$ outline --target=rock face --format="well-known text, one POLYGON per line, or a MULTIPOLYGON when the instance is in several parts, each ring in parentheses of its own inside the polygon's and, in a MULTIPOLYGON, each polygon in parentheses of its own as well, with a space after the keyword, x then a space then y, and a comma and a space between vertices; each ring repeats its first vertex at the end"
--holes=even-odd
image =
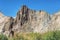
POLYGON ((22 6, 21 10, 18 11, 17 14, 16 18, 4 16, 1 12, 0 15, 0 33, 2 33, 8 36, 12 36, 16 33, 21 33, 21 32, 25 33, 23 32, 27 33, 31 32, 44 33, 48 31, 60 30, 60 21, 59 23, 60 19, 60 12, 57 13, 52 16, 45 12, 46 11, 40 11, 42 10, 38 11, 32 10, 28 8, 28 7, 24 5, 25 6, 22 6))
POLYGON ((10 35, 12 30, 14 21, 12 20, 15 20, 11 17, 4 16, 0 11, 0 33, 2 33, 8 36, 10 35))
POLYGON ((49 29, 54 31, 55 30, 60 30, 60 12, 55 13, 53 16, 52 16, 50 25, 48 26, 50 26, 49 29))
POLYGON ((38 11, 32 10, 28 8, 25 6, 23 6, 21 10, 19 10, 17 14, 16 21, 15 20, 16 24, 15 27, 14 25, 15 29, 13 30, 20 30, 20 32, 42 32, 47 31, 47 26, 51 19, 50 15, 45 12, 40 10, 41 11, 38 11), (19 28, 15 28, 17 27, 19 28))

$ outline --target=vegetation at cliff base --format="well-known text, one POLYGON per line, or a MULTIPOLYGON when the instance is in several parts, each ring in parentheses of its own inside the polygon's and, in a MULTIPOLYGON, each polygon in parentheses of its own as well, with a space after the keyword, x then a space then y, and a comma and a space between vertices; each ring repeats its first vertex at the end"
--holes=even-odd
POLYGON ((51 31, 43 34, 35 33, 21 33, 17 34, 13 37, 7 37, 4 35, 0 35, 0 40, 60 40, 60 31, 51 31))
POLYGON ((5 35, 1 34, 0 35, 0 40, 8 40, 8 39, 5 35))

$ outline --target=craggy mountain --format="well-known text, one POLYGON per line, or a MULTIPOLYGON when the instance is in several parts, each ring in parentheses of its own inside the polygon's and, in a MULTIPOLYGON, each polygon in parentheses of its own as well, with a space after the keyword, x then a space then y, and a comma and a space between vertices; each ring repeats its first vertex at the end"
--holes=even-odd
POLYGON ((60 30, 60 12, 58 12, 51 16, 51 15, 44 11, 39 10, 39 11, 29 9, 27 6, 23 5, 19 11, 18 10, 17 14, 15 18, 6 16, 4 15, 0 12, 0 35, 1 33, 7 36, 12 36, 17 33, 22 33, 20 32, 24 33, 28 33, 32 32, 36 33, 34 32, 40 33, 44 33, 48 31, 51 31, 60 30))

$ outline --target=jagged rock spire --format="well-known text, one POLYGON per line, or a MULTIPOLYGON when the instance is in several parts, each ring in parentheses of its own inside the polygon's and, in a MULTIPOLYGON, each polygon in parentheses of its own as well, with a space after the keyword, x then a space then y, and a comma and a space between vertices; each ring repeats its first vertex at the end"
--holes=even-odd
POLYGON ((21 9, 29 8, 26 6, 26 5, 23 5, 21 9))
POLYGON ((17 24, 20 20, 21 25, 25 23, 24 22, 28 20, 28 15, 29 15, 28 11, 29 11, 27 6, 25 5, 23 5, 20 11, 18 11, 16 19, 17 24))
POLYGON ((22 14, 26 13, 28 11, 28 7, 25 5, 23 5, 21 9, 22 14))

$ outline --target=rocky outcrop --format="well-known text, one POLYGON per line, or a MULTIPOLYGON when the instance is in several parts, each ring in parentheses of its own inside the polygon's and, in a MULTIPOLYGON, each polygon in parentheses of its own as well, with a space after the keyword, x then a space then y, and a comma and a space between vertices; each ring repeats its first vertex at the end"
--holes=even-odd
POLYGON ((52 16, 50 25, 49 26, 49 30, 55 31, 56 30, 60 30, 60 12, 55 13, 53 16, 52 16))
POLYGON ((17 13, 16 21, 15 22, 17 23, 15 25, 13 29, 14 29, 14 31, 17 30, 19 31, 20 30, 20 32, 40 32, 40 33, 45 31, 47 31, 47 28, 46 28, 49 22, 51 19, 50 15, 43 11, 40 10, 40 11, 35 11, 35 10, 32 10, 28 8, 24 5, 21 10, 18 11, 18 13, 17 13), (16 28, 16 27, 18 27, 16 28), (15 28, 15 29, 14 28, 15 28))
POLYGON ((4 16, 0 11, 0 33, 2 33, 8 36, 10 35, 13 27, 14 19, 11 17, 4 16))
POLYGON ((4 16, 0 11, 0 33, 2 33, 8 36, 12 36, 16 33, 21 33, 21 32, 25 33, 34 32, 40 33, 44 33, 48 31, 51 31, 60 30, 60 12, 57 13, 51 16, 51 15, 44 11, 40 11, 42 10, 38 11, 29 9, 28 7, 24 5, 25 6, 21 6, 23 7, 17 12, 17 14, 16 18, 4 16))
POLYGON ((3 33, 6 34, 6 31, 9 35, 8 36, 12 35, 12 29, 14 24, 14 20, 11 16, 5 24, 4 23, 3 33))

